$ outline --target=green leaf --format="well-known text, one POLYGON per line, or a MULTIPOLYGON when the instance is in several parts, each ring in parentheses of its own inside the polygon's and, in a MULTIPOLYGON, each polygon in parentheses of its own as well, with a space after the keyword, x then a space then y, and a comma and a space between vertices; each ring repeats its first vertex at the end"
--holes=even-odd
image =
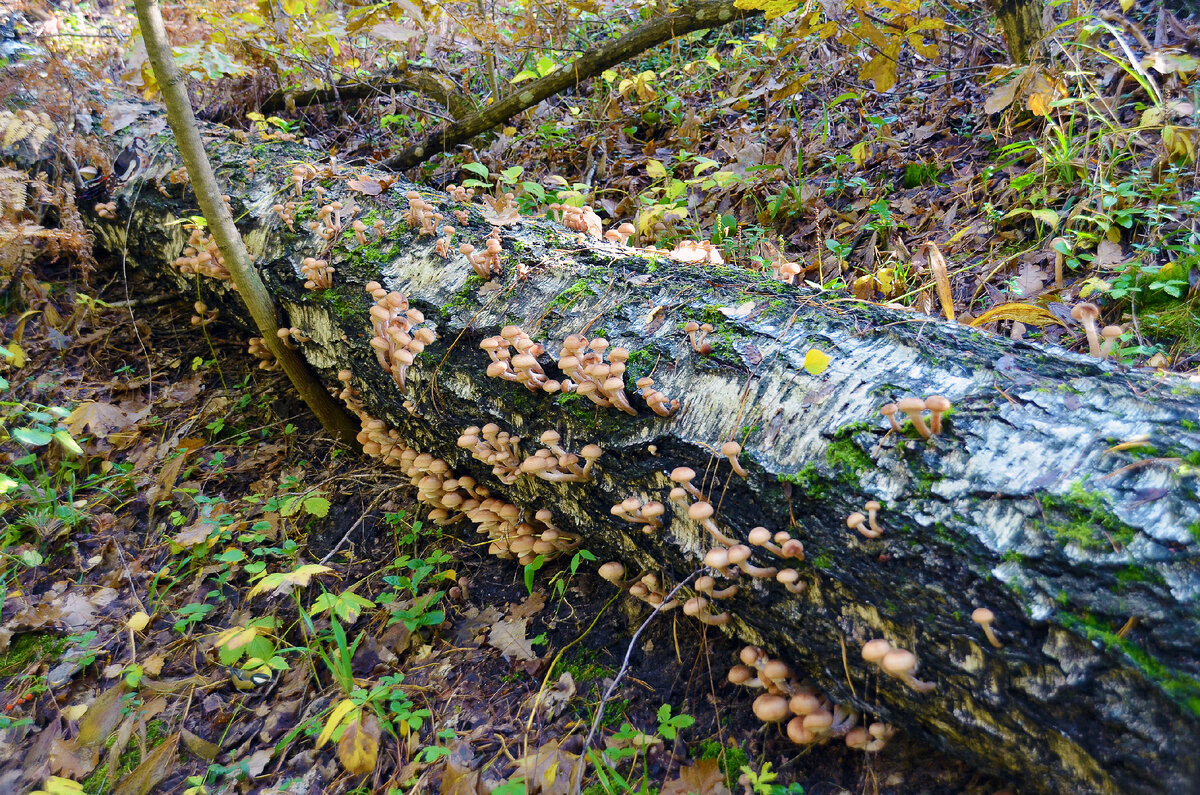
POLYGON ((524 170, 523 166, 512 166, 500 172, 500 176, 503 182, 510 184, 515 182, 520 177, 524 170))
POLYGON ((304 508, 310 515, 321 518, 326 517, 330 509, 330 504, 329 500, 318 496, 313 496, 304 500, 304 508))
POLYGON ((55 437, 49 432, 41 429, 31 428, 20 428, 12 431, 12 438, 25 445, 34 447, 38 447, 46 445, 55 437))
POLYGON ((490 178, 490 173, 487 167, 481 163, 476 162, 465 164, 461 167, 465 170, 478 175, 481 179, 486 180, 490 178))

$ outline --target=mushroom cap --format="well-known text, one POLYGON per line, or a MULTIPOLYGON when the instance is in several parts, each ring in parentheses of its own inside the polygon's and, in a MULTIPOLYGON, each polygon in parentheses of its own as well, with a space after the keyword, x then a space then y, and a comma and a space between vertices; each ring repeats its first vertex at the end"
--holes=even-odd
POLYGON ((983 625, 992 623, 995 617, 993 611, 985 607, 980 607, 973 611, 971 618, 973 622, 983 625))
POLYGON ((601 577, 606 580, 612 582, 616 582, 624 578, 625 568, 620 562, 614 561, 610 561, 600 566, 598 572, 601 577))
POLYGON ((695 471, 688 467, 676 467, 670 474, 670 479, 675 482, 684 483, 690 482, 696 475, 695 471))
POLYGON ((1088 320, 1094 321, 1099 318, 1100 314, 1099 308, 1096 304, 1089 302, 1084 302, 1076 305, 1071 312, 1072 318, 1081 322, 1088 320))
POLYGON ((699 330, 700 327, 698 323, 694 321, 689 321, 685 324, 684 329, 685 333, 693 333, 699 330))
POLYGON ((867 642, 862 649, 862 657, 865 661, 878 664, 892 648, 888 641, 884 639, 874 639, 867 642))
POLYGON ((797 570, 789 568, 785 568, 776 573, 776 580, 780 583, 786 585, 794 585, 799 579, 799 574, 797 570))
POLYGON ((833 721, 833 714, 829 711, 824 709, 820 709, 803 717, 803 727, 817 733, 827 731, 832 727, 833 721))
POLYGON ((805 745, 813 743, 818 738, 812 732, 803 726, 803 719, 799 717, 794 717, 787 725, 787 734, 789 739, 794 743, 798 745, 805 745))
POLYGON ((590 460, 594 460, 602 455, 602 448, 595 444, 588 444, 580 451, 580 455, 585 459, 590 460))
POLYGON ((820 708, 820 699, 812 693, 801 692, 793 695, 789 702, 789 708, 795 714, 802 717, 811 714, 820 708))
POLYGON ((735 441, 728 441, 722 445, 721 450, 722 455, 729 458, 736 458, 742 452, 742 446, 735 441))
POLYGON ((764 722, 770 723, 784 720, 790 713, 788 706, 788 700, 782 696, 767 694, 763 694, 756 698, 752 706, 755 716, 764 722))
POLYGON ((870 736, 866 728, 860 726, 852 729, 845 735, 845 742, 848 747, 854 749, 863 749, 870 741, 870 736))
POLYGON ((771 541, 771 533, 767 528, 759 526, 752 529, 748 536, 749 544, 757 546, 761 546, 771 541))
POLYGON ((745 545, 739 544, 733 546, 728 549, 728 559, 731 564, 738 565, 748 560, 751 554, 751 550, 745 545))
POLYGON ((889 675, 899 677, 910 675, 915 670, 917 662, 916 656, 910 651, 903 649, 893 649, 884 655, 880 664, 883 671, 889 675))
POLYGON ((885 416, 889 416, 894 414, 898 411, 898 407, 896 403, 888 403, 880 407, 879 412, 885 416))
POLYGON ((769 680, 778 681, 786 680, 791 674, 790 670, 786 664, 780 660, 769 660, 763 667, 762 672, 769 680))
POLYGON ((698 614, 704 610, 708 605, 708 599, 699 596, 688 599, 684 604, 683 611, 686 615, 693 616, 698 614))
POLYGON ((860 512, 854 512, 847 517, 846 523, 848 528, 855 529, 861 526, 866 522, 867 518, 865 515, 860 512))
POLYGON ((704 564, 709 567, 720 569, 730 565, 728 550, 722 547, 716 547, 706 553, 704 560, 704 564))
POLYGON ((707 574, 698 578, 695 582, 694 586, 697 591, 704 593, 711 593, 715 587, 715 579, 707 574))
POLYGON ((864 506, 868 512, 876 512, 880 511, 882 507, 880 503, 874 500, 870 500, 864 506))
POLYGON ((755 646, 745 646, 739 653, 739 658, 741 662, 747 665, 754 665, 762 658, 763 654, 761 649, 755 646))
POLYGON ((933 395, 925 398, 925 406, 929 411, 944 412, 949 410, 952 404, 948 399, 940 395, 933 395))
POLYGON ((754 672, 747 666, 738 664, 731 667, 727 676, 729 682, 736 685, 740 685, 744 684, 754 677, 754 672))
POLYGON ((636 230, 633 224, 629 222, 625 222, 616 228, 618 232, 624 235, 632 235, 636 230))
POLYGON ((688 510, 688 515, 691 520, 700 521, 711 518, 714 512, 714 509, 711 503, 700 501, 691 505, 688 510))
POLYGON ((1120 336, 1123 332, 1123 328, 1118 325, 1109 325, 1102 328, 1100 332, 1101 336, 1107 339, 1114 339, 1120 336))
POLYGON ((896 404, 898 410, 906 413, 922 411, 925 407, 925 401, 920 398, 911 397, 899 400, 896 404))

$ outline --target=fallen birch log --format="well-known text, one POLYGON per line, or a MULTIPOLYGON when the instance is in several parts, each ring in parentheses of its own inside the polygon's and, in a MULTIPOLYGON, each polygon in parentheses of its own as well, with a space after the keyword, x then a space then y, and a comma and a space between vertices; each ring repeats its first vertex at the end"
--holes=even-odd
MULTIPOLYGON (((1200 384, 884 308, 811 294, 743 269, 679 262, 511 212, 418 189, 387 174, 332 169, 306 149, 280 142, 239 142, 212 126, 210 153, 242 232, 305 357, 362 418, 365 450, 410 475, 431 520, 483 533, 493 553, 525 562, 585 547, 609 565, 602 574, 651 604, 705 563, 712 578, 678 607, 752 644, 732 679, 761 683, 784 700, 759 699, 797 742, 845 741, 879 749, 893 726, 1037 792, 1197 792, 1200 770, 1199 566, 1200 384)), ((208 308, 235 323, 242 312, 201 232, 175 222, 196 212, 187 188, 166 178, 180 166, 168 137, 157 136, 147 165, 91 223, 99 241, 191 296, 198 284, 208 308)))

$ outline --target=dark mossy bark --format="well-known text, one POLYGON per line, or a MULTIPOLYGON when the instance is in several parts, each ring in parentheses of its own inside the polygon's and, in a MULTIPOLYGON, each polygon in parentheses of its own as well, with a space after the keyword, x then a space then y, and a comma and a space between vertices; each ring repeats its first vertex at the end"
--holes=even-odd
MULTIPOLYGON (((924 317, 795 289, 742 269, 688 266, 609 244, 583 243, 559 225, 533 219, 502 229, 505 275, 486 290, 462 256, 445 259, 403 222, 405 183, 374 197, 349 193, 343 179, 322 178, 326 199, 354 197, 360 218, 384 220, 386 235, 362 246, 347 232, 329 248, 301 222, 313 213, 311 184, 292 231, 269 209, 287 194, 293 164, 314 159, 311 150, 278 143, 236 143, 215 128, 210 153, 264 279, 294 326, 311 338, 302 353, 333 387, 337 370, 350 369, 370 413, 397 429, 411 446, 432 453, 525 510, 546 509, 600 559, 657 572, 668 586, 695 570, 709 543, 707 534, 667 500, 669 470, 685 464, 698 471, 725 533, 743 540, 755 525, 790 531, 808 550, 798 567, 808 590, 793 596, 772 580, 748 581, 729 603, 731 632, 778 655, 830 695, 1036 792, 1195 792, 1200 778, 1200 664, 1195 653, 1200 633, 1200 502, 1195 467, 1200 464, 1200 385, 924 317), (549 350, 541 363, 554 378, 562 339, 573 332, 603 337, 630 350, 628 382, 652 372, 658 388, 684 405, 671 419, 641 409, 636 417, 486 376, 480 340, 515 322, 549 350), (525 477, 505 485, 455 443, 465 427, 488 422, 527 439, 556 428, 572 450, 595 441, 605 450, 592 482, 555 484, 525 477), (381 370, 369 346, 367 281, 405 293, 438 333, 410 371, 405 393, 381 370), (955 405, 939 438, 891 432, 878 407, 901 396, 946 395, 955 405), (878 636, 919 655, 919 677, 936 685, 926 694, 879 675, 859 657, 864 642, 878 636), (611 516, 609 508, 631 494, 667 503, 666 529, 649 536, 611 516), (870 541, 847 529, 846 517, 871 499, 882 503, 883 537, 870 541), (326 256, 337 269, 332 289, 306 292, 298 264, 307 256, 326 256), (731 437, 743 443, 748 478, 734 476, 712 450, 731 437), (714 324, 709 355, 694 354, 682 330, 689 318, 714 324), (992 609, 1002 649, 991 646, 970 615, 980 605, 992 609), (827 369, 811 374, 803 365, 811 348, 831 357, 827 369)), ((152 167, 117 194, 119 222, 91 220, 99 239, 190 297, 198 290, 235 323, 239 303, 221 282, 183 278, 170 265, 185 241, 177 219, 196 212, 185 186, 151 182, 179 166, 169 140, 159 139, 152 167)), ((455 238, 478 246, 491 230, 478 210, 422 190, 444 212, 468 210, 455 238)), ((787 565, 756 553, 759 565, 787 565)))

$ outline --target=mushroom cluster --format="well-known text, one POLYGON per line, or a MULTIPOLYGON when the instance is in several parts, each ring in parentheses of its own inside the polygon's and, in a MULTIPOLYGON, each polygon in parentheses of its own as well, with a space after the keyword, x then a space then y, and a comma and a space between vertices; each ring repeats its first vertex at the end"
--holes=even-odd
POLYGON ((271 208, 290 229, 294 229, 295 211, 298 206, 297 202, 289 200, 283 203, 277 203, 271 208))
MULTIPOLYGON (((350 199, 346 203, 336 200, 319 208, 316 217, 307 224, 310 230, 316 232, 323 240, 331 241, 341 234, 345 227, 345 222, 354 216, 358 209, 357 205, 350 199)), ((360 233, 360 241, 366 242, 360 233)))
POLYGON ((531 456, 523 461, 519 468, 521 473, 528 474, 550 482, 581 482, 591 480, 591 469, 603 451, 597 444, 589 444, 583 447, 578 455, 569 452, 560 446, 561 437, 556 431, 548 430, 541 434, 540 441, 545 447, 538 450, 531 456), (582 456, 583 462, 581 466, 579 461, 582 456))
POLYGON ((857 711, 835 704, 811 687, 796 682, 788 666, 780 660, 770 658, 761 648, 747 645, 740 653, 741 663, 733 666, 728 673, 728 680, 736 685, 765 690, 753 703, 752 709, 756 717, 766 723, 780 723, 787 720, 786 732, 790 740, 799 746, 822 743, 833 737, 849 737, 860 717, 857 711))
POLYGON ((861 653, 864 660, 879 667, 886 674, 901 681, 910 688, 919 692, 929 692, 935 688, 936 684, 916 679, 914 675, 918 664, 916 656, 911 651, 893 647, 886 639, 874 639, 865 643, 861 653))
POLYGON ((565 393, 574 392, 587 397, 601 407, 616 407, 629 414, 636 416, 637 412, 629 402, 625 394, 624 374, 629 354, 624 347, 610 347, 607 340, 599 337, 590 341, 582 335, 572 334, 563 341, 558 367, 569 377, 560 383, 551 381, 544 387, 547 392, 561 391, 565 393))
POLYGON ((702 355, 706 355, 711 353, 712 347, 705 339, 714 329, 712 325, 708 323, 701 324, 694 321, 688 321, 684 327, 684 331, 688 336, 693 351, 702 355))
POLYGON ((366 291, 377 301, 370 311, 374 335, 369 344, 375 351, 381 368, 391 376, 403 392, 406 388, 406 373, 418 354, 436 339, 436 333, 428 327, 414 328, 424 322, 424 316, 418 309, 410 308, 407 298, 400 292, 388 292, 378 282, 372 281, 365 286, 366 291))
POLYGON ((332 279, 336 269, 329 266, 327 260, 310 257, 303 258, 300 268, 301 272, 307 279, 304 285, 307 290, 327 289, 332 286, 332 279))
POLYGON ((678 604, 677 600, 666 601, 666 594, 657 575, 648 573, 629 579, 625 579, 626 569, 620 562, 611 561, 600 566, 598 572, 600 576, 616 586, 619 590, 627 590, 634 597, 662 611, 666 611, 676 608, 678 604))
POLYGON ((625 222, 611 229, 604 234, 605 240, 624 246, 628 245, 629 240, 636 231, 636 229, 632 223, 625 222))
POLYGON ((173 261, 172 265, 185 275, 198 275, 225 280, 229 280, 231 276, 215 241, 200 226, 192 226, 189 237, 181 256, 173 261))
POLYGON ((474 189, 464 187, 460 185, 449 185, 446 189, 452 200, 464 203, 469 203, 475 194, 474 189))
POLYGON ((489 490, 469 476, 457 477, 444 460, 408 447, 400 438, 398 432, 379 419, 370 417, 363 409, 352 386, 350 371, 341 371, 338 377, 345 385, 340 394, 347 406, 359 416, 362 426, 357 438, 365 453, 389 465, 399 467, 417 489, 417 500, 430 508, 429 520, 440 526, 452 524, 465 517, 476 525, 476 532, 487 536, 489 553, 507 559, 515 559, 524 566, 539 556, 549 559, 578 548, 580 540, 554 526, 552 513, 546 509, 537 510, 531 518, 515 505, 490 497, 489 490))
POLYGON ((685 509, 689 518, 701 524, 718 544, 724 547, 732 547, 738 542, 722 533, 713 520, 715 510, 707 497, 692 483, 697 473, 689 467, 676 467, 669 475, 670 480, 676 484, 669 493, 669 499, 685 509))
POLYGON ((875 539, 881 536, 883 531, 877 522, 877 516, 883 507, 878 501, 870 500, 863 506, 869 515, 858 512, 851 513, 846 520, 847 527, 858 532, 867 539, 875 539))
POLYGON ((441 228, 442 237, 438 238, 435 244, 435 252, 444 259, 449 259, 452 255, 452 236, 455 231, 454 227, 447 225, 441 228))
POLYGON ((292 349, 296 348, 296 343, 303 343, 311 341, 311 338, 300 329, 296 327, 291 327, 287 328, 279 328, 276 333, 285 346, 292 349))
POLYGON ((667 254, 671 258, 682 263, 705 263, 722 266, 725 262, 718 248, 708 241, 699 242, 692 240, 683 240, 672 250, 667 254))
POLYGON ((640 390, 642 398, 653 412, 663 417, 671 417, 680 407, 680 401, 676 399, 670 399, 663 393, 654 388, 654 379, 650 376, 645 376, 637 380, 636 387, 640 390))
POLYGON ((412 190, 406 193, 409 205, 405 215, 405 221, 411 227, 419 227, 418 236, 431 235, 436 235, 438 222, 443 221, 443 216, 435 211, 435 207, 421 197, 418 191, 412 190))
POLYGON ((639 497, 628 497, 620 503, 613 505, 611 509, 611 514, 626 522, 644 525, 640 528, 643 533, 650 534, 663 528, 662 516, 665 512, 665 507, 661 502, 655 501, 643 502, 639 497))
POLYGON ((115 201, 111 201, 104 203, 95 203, 94 210, 97 216, 102 219, 112 220, 116 220, 116 215, 117 205, 115 201))
POLYGON ((493 474, 503 483, 510 484, 517 480, 523 457, 519 448, 520 437, 513 436, 501 430, 497 424, 489 423, 482 427, 474 426, 467 427, 457 441, 458 447, 469 450, 475 459, 491 466, 493 474))
POLYGON ((950 409, 952 404, 947 398, 939 395, 933 395, 923 399, 913 397, 886 404, 878 410, 889 420, 892 430, 898 433, 904 432, 896 417, 897 412, 907 415, 917 432, 925 439, 940 435, 942 428, 942 415, 950 409), (931 421, 927 427, 922 414, 926 410, 930 411, 931 421))
POLYGON ((316 176, 317 172, 313 166, 306 164, 299 164, 293 167, 291 174, 291 180, 296 197, 298 198, 303 197, 304 185, 307 180, 316 176))
POLYGON ((194 314, 191 319, 191 325, 197 326, 203 328, 216 320, 218 315, 217 310, 208 308, 206 304, 200 301, 194 303, 194 314))
POLYGON ((1097 358, 1108 358, 1112 353, 1118 338, 1124 333, 1124 329, 1119 325, 1108 325, 1098 330, 1097 321, 1100 317, 1100 309, 1095 303, 1085 302, 1076 305, 1072 310, 1071 314, 1072 318, 1080 322, 1084 327, 1089 346, 1090 355, 1097 358), (1099 340, 1103 336, 1103 343, 1099 340))
POLYGON ((568 228, 578 232, 587 234, 594 238, 601 238, 603 234, 602 222, 600 218, 590 206, 577 207, 559 203, 552 203, 546 208, 549 212, 558 214, 559 221, 568 228))
POLYGON ((258 359, 258 368, 264 370, 271 371, 279 369, 279 365, 274 355, 266 345, 264 339, 260 337, 251 337, 248 343, 248 353, 258 359))
POLYGON ((500 335, 484 339, 479 345, 489 356, 491 362, 486 372, 489 377, 496 377, 522 384, 534 392, 544 389, 549 392, 557 391, 558 382, 549 380, 536 358, 545 351, 543 346, 534 342, 519 326, 509 325, 502 328, 500 335), (555 384, 555 390, 546 388, 547 384, 555 384), (516 350, 516 355, 512 355, 512 350, 516 350))
POLYGON ((486 239, 485 250, 478 252, 472 244, 464 243, 459 246, 459 250, 466 258, 480 278, 487 280, 503 274, 501 259, 502 247, 499 235, 499 230, 495 229, 486 239))

